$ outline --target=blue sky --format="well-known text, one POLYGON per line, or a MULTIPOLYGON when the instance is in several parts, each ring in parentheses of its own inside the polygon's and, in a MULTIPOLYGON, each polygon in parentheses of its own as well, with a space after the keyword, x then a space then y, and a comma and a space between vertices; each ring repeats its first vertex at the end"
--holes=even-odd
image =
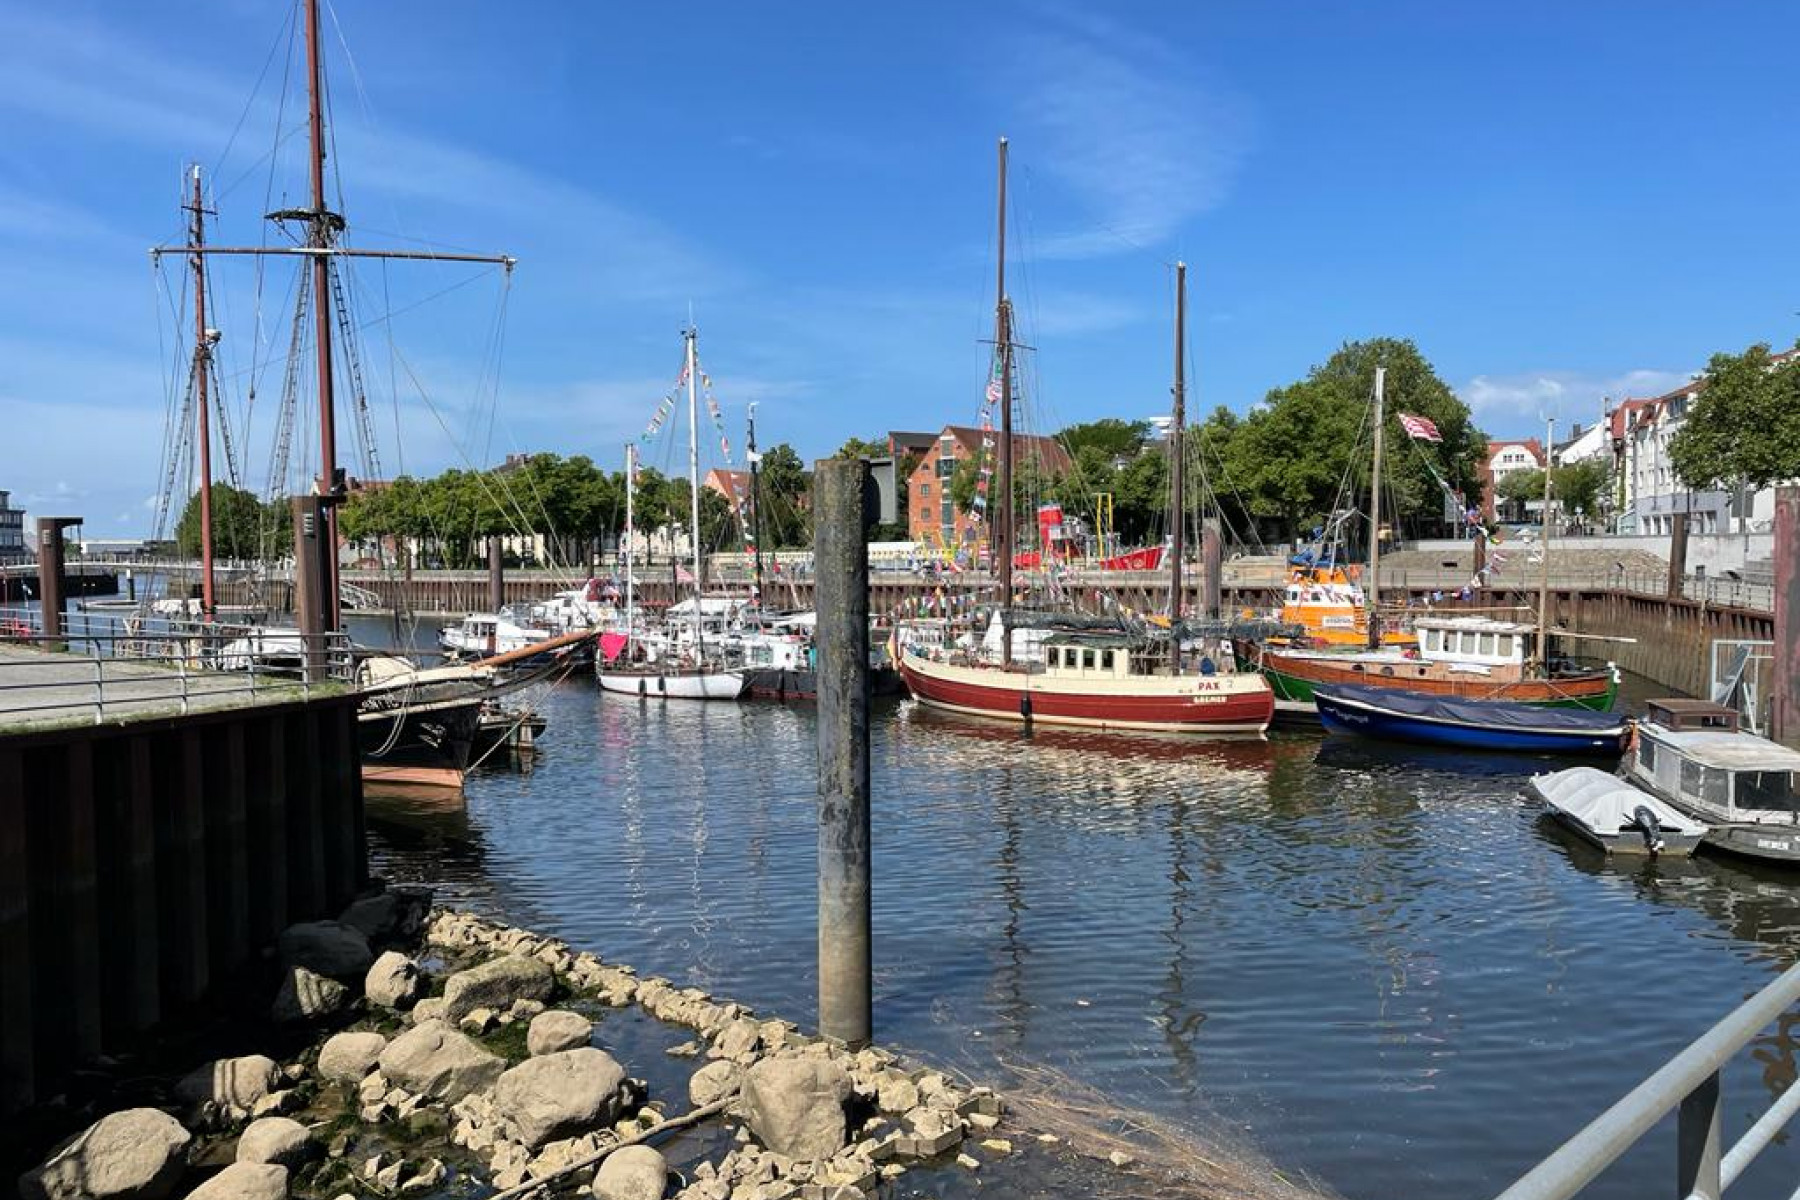
MULTIPOLYGON (((992 304, 994 137, 1013 139, 1013 293, 1033 355, 1029 404, 1034 425, 1161 412, 1167 401, 1172 260, 1190 263, 1193 401, 1243 409, 1355 337, 1412 336, 1496 436, 1596 418, 1602 395, 1649 394, 1683 378, 1715 350, 1800 334, 1800 256, 1790 232, 1800 178, 1791 138, 1800 78, 1789 66, 1800 10, 1774 4, 1146 4, 650 5, 337 0, 325 15, 338 161, 355 242, 506 250, 521 261, 508 289, 492 274, 440 265, 356 268, 364 362, 384 473, 495 461, 506 451, 547 449, 615 462, 673 380, 690 303, 735 449, 746 401, 758 401, 761 439, 824 455, 847 437, 975 419, 992 304), (503 302, 505 338, 496 376, 494 327, 503 302)), ((279 107, 290 5, 277 0, 25 4, 0 2, 0 405, 0 482, 33 510, 83 513, 93 535, 144 533, 159 480, 170 358, 178 344, 179 260, 153 275, 145 248, 178 238, 181 165, 199 160, 217 192, 219 241, 256 242, 263 204, 301 201, 298 149, 293 90, 279 107)), ((249 417, 238 433, 252 483, 265 479, 280 375, 255 348, 280 333, 291 264, 264 276, 260 334, 254 269, 221 261, 213 269, 232 406, 249 417)))

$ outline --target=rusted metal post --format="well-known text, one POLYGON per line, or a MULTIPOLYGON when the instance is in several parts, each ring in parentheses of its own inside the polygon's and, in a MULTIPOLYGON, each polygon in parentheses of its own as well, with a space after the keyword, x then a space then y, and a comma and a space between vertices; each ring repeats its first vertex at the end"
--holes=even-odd
POLYGON ((1777 489, 1774 518, 1774 618, 1772 728, 1774 739, 1792 744, 1800 743, 1800 487, 1784 487, 1777 489))
POLYGON ((1689 534, 1689 517, 1687 513, 1676 513, 1671 518, 1669 561, 1666 595, 1670 598, 1678 599, 1683 597, 1689 534))
POLYGON ((1205 594, 1204 598, 1205 616, 1216 621, 1222 614, 1222 540, 1220 524, 1217 518, 1205 518, 1202 528, 1202 559, 1205 594))
POLYGON ((64 528, 81 524, 81 517, 40 517, 38 521, 38 571, 42 632, 45 639, 57 639, 63 634, 63 611, 66 593, 64 544, 62 532, 64 528))
POLYGON ((1479 582, 1485 581, 1488 553, 1487 535, 1484 529, 1478 529, 1475 534, 1473 545, 1472 562, 1472 579, 1479 582))
POLYGON ((490 536, 487 540, 487 577, 488 611, 497 614, 504 605, 504 568, 502 540, 497 536, 490 536))
POLYGON ((856 1049, 870 1044, 872 1022, 868 586, 864 489, 868 469, 860 460, 834 459, 818 461, 815 468, 818 746, 819 1029, 822 1036, 856 1049))
POLYGON ((309 683, 322 682, 327 676, 330 663, 324 636, 333 623, 334 598, 326 594, 335 576, 330 573, 328 556, 333 549, 326 501, 318 495, 301 495, 290 499, 295 556, 295 618, 304 646, 304 680, 309 683))

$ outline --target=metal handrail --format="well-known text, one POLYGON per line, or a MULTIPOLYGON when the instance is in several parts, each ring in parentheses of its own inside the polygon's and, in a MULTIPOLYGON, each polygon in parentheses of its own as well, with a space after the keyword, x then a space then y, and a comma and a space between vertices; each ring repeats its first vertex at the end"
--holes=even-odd
POLYGON ((1717 1200, 1800 1108, 1800 1087, 1789 1087, 1728 1151, 1723 1150, 1721 1068, 1759 1033, 1800 1000, 1800 965, 1795 965, 1745 1002, 1498 1196, 1498 1200, 1568 1200, 1626 1152, 1670 1112, 1679 1108, 1677 1139, 1677 1195, 1692 1200, 1717 1200))

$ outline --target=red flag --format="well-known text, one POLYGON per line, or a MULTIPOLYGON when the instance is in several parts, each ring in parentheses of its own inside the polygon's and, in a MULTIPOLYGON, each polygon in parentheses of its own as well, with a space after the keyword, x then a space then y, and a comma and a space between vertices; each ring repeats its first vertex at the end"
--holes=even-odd
POLYGON ((1415 439, 1441 443, 1443 440, 1434 422, 1424 417, 1400 412, 1399 420, 1404 431, 1411 437, 1415 439))

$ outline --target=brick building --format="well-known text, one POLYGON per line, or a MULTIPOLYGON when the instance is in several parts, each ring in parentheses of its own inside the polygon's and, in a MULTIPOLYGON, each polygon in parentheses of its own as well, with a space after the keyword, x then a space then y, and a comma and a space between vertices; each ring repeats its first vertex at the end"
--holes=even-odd
MULTIPOLYGON (((911 539, 931 548, 972 546, 978 539, 979 522, 955 506, 950 485, 959 463, 982 454, 982 431, 974 427, 946 426, 927 443, 920 442, 908 448, 919 454, 920 462, 908 478, 908 504, 907 523, 911 539)), ((1072 464, 1069 454, 1052 437, 1013 434, 1013 458, 1016 466, 1031 464, 1039 473, 1054 475, 1068 471, 1072 464)), ((994 466, 997 472, 999 434, 995 432, 994 466)), ((915 439, 920 435, 903 435, 915 439)))

